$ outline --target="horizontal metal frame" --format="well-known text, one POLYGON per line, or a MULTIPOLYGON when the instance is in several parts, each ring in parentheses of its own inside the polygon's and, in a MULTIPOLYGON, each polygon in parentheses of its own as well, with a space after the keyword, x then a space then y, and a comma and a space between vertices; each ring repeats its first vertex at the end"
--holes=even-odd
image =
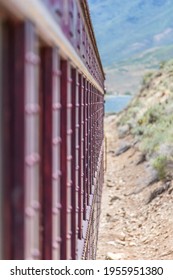
POLYGON ((33 22, 37 28, 39 34, 49 45, 53 45, 58 47, 61 54, 64 58, 69 59, 74 66, 79 69, 88 80, 104 95, 104 91, 100 85, 96 81, 90 73, 68 40, 63 33, 50 11, 46 8, 45 4, 38 0, 23 0, 25 1, 17 0, 0 0, 0 4, 2 3, 5 8, 9 11, 16 16, 16 15, 21 19, 27 18, 33 22))

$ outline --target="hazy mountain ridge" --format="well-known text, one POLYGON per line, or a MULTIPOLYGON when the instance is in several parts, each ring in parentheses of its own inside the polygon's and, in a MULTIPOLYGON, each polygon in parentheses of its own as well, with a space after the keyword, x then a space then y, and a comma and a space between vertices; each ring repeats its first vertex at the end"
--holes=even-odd
POLYGON ((115 62, 123 60, 130 57, 130 56, 141 52, 150 48, 167 45, 173 43, 173 23, 172 19, 173 9, 173 5, 172 0, 153 0, 149 1, 145 0, 138 0, 134 1, 124 0, 120 2, 119 0, 89 0, 91 15, 101 56, 104 66, 112 65, 115 62))
POLYGON ((136 94, 140 87, 142 79, 144 74, 149 71, 153 71, 159 68, 161 62, 166 61, 173 57, 173 45, 161 47, 157 47, 152 49, 146 50, 137 55, 131 57, 118 63, 118 62, 109 67, 105 67, 106 77, 107 77, 106 81, 107 91, 113 93, 124 94, 129 91, 132 94, 136 94))

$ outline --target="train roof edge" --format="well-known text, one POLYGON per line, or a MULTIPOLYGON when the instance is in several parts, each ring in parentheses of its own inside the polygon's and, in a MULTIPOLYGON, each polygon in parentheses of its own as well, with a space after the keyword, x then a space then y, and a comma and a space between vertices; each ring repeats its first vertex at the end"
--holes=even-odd
POLYGON ((86 0, 82 0, 84 1, 79 1, 84 13, 84 16, 87 21, 87 23, 90 34, 95 50, 97 57, 98 60, 102 71, 102 73, 104 77, 105 80, 105 75, 102 64, 100 56, 98 49, 97 42, 95 37, 94 30, 90 14, 90 10, 89 8, 88 1, 86 0))

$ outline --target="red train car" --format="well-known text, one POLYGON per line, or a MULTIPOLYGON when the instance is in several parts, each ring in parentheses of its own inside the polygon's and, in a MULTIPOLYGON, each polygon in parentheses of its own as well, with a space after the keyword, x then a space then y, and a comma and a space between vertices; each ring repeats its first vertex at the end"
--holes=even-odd
POLYGON ((86 0, 24 0, 0 0, 0 145, 0 259, 95 259, 96 254, 101 195, 103 179, 103 126, 104 104, 104 74, 94 35, 86 0))

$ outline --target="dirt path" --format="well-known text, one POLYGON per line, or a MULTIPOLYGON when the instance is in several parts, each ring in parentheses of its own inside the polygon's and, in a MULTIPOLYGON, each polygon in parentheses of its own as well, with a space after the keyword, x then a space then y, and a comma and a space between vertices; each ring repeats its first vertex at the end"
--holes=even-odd
MULTIPOLYGON (((163 184, 159 182, 145 188, 145 183, 147 179, 146 166, 146 162, 137 165, 136 163, 140 155, 138 150, 134 146, 120 156, 115 156, 115 152, 122 140, 118 139, 116 129, 115 116, 110 116, 105 119, 105 133, 108 142, 107 161, 107 170, 105 174, 105 182, 103 190, 102 203, 102 210, 100 226, 97 259, 173 259, 173 185, 171 181, 169 190, 156 197, 151 203, 147 204, 148 199, 152 191, 163 184), (141 191, 135 195, 140 189, 141 191)), ((125 140, 129 142, 134 140, 128 136, 125 140)))

